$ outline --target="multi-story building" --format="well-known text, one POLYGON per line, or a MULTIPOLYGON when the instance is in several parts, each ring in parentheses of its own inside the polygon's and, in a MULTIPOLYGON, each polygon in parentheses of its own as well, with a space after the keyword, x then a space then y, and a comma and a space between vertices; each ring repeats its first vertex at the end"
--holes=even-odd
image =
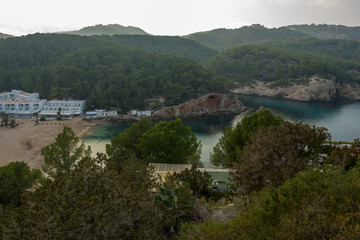
POLYGON ((27 93, 21 90, 13 90, 10 92, 6 92, 0 93, 0 101, 11 99, 20 99, 35 100, 39 100, 40 98, 38 93, 27 93))
POLYGON ((27 93, 20 90, 13 90, 9 92, 0 93, 0 111, 8 114, 14 117, 30 117, 34 115, 32 114, 37 113, 41 111, 44 105, 46 104, 47 100, 40 99, 38 93, 27 93))
POLYGON ((40 117, 44 117, 47 120, 52 120, 57 118, 59 114, 61 115, 61 119, 71 119, 72 117, 81 115, 84 111, 85 107, 85 100, 52 100, 47 102, 43 109, 39 114, 40 117))

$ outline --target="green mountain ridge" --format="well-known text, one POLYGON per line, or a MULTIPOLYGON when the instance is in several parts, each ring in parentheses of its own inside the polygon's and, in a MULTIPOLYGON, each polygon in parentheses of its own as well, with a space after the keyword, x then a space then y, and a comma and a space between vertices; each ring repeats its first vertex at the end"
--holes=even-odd
POLYGON ((350 27, 342 25, 336 25, 320 24, 318 25, 314 24, 308 25, 304 24, 306 25, 290 25, 286 27, 304 34, 322 39, 353 39, 360 40, 360 27, 350 27))
POLYGON ((236 29, 217 29, 210 31, 206 32, 194 33, 183 37, 185 38, 196 41, 205 45, 216 49, 221 51, 226 49, 230 49, 236 46, 255 43, 260 42, 266 40, 283 40, 297 38, 306 36, 306 35, 285 27, 269 29, 259 24, 255 24, 250 26, 246 26, 236 29))
POLYGON ((149 35, 145 31, 137 27, 129 26, 124 26, 117 24, 112 24, 104 25, 100 24, 98 25, 85 27, 79 30, 73 31, 59 32, 62 34, 70 34, 83 36, 104 35, 117 35, 115 34, 122 35, 149 35))
POLYGON ((260 43, 269 40, 286 40, 308 36, 316 37, 322 39, 351 39, 360 40, 360 27, 350 27, 339 25, 329 25, 325 24, 319 25, 311 24, 313 25, 292 25, 276 28, 267 28, 259 24, 255 24, 250 26, 246 26, 236 29, 217 29, 205 32, 200 32, 191 34, 183 37, 198 42, 221 51, 233 48, 234 47, 247 44, 260 43))

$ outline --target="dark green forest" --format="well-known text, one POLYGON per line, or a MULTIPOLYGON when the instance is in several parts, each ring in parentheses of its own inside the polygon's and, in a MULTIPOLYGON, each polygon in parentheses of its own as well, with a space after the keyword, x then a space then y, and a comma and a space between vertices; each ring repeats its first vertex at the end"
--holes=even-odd
POLYGON ((146 35, 148 36, 140 35, 116 35, 114 36, 103 36, 95 37, 104 40, 119 43, 129 46, 141 49, 152 52, 155 52, 166 55, 181 56, 201 63, 205 63, 209 58, 214 56, 219 52, 216 50, 201 44, 195 41, 193 41, 179 37, 171 36, 154 36, 146 35))
MULTIPOLYGON (((233 30, 220 29, 212 31, 215 37, 213 41, 223 44, 222 48, 238 46, 220 53, 216 50, 189 39, 179 37, 140 35, 123 35, 79 36, 68 34, 36 34, 0 40, 0 91, 8 91, 12 89, 20 89, 30 92, 39 92, 42 98, 64 98, 86 99, 88 107, 114 108, 125 111, 131 108, 146 108, 145 99, 162 96, 170 99, 167 104, 178 103, 212 91, 221 92, 228 90, 236 84, 252 83, 256 80, 271 82, 271 87, 307 84, 311 77, 334 79, 341 83, 359 83, 360 59, 360 46, 358 40, 329 39, 321 40, 298 32, 287 27, 272 29, 268 29, 260 25, 254 25, 233 30), (235 35, 218 34, 217 31, 231 32, 235 35)), ((199 33, 202 38, 207 39, 207 33, 199 33)))
POLYGON ((213 69, 217 74, 242 84, 247 83, 251 83, 257 80, 268 82, 272 82, 272 87, 281 86, 286 86, 296 84, 307 84, 310 77, 315 76, 331 79, 335 78, 337 82, 352 83, 359 83, 360 59, 360 42, 355 40, 320 40, 316 38, 301 38, 299 39, 276 41, 270 41, 259 44, 246 45, 223 52, 209 61, 209 68, 213 69))
MULTIPOLYGON (((165 55, 147 52, 119 44, 121 36, 109 37, 84 37, 67 35, 47 34, 37 34, 24 37, 2 40, 0 44, 0 90, 20 89, 39 92, 42 98, 68 98, 87 99, 88 106, 109 108, 114 107, 124 110, 136 107, 144 107, 144 99, 158 96, 185 95, 190 98, 202 93, 212 91, 223 91, 228 81, 217 78, 214 74, 197 63, 177 55, 188 55, 192 52, 194 58, 209 57, 214 51, 187 40, 179 40, 175 38, 152 37, 152 42, 143 41, 143 48, 152 49, 151 52, 161 52, 165 55), (184 47, 190 42, 191 48, 184 47), (171 45, 179 46, 171 49, 171 45), (194 51, 195 47, 199 51, 194 51)), ((132 42, 131 37, 127 37, 128 45, 132 42)), ((136 44, 141 45, 141 40, 136 44)))

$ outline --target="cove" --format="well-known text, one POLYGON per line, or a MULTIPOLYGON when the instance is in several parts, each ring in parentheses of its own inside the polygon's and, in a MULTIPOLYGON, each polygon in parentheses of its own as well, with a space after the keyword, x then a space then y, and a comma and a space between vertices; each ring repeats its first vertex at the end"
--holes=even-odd
MULTIPOLYGON (((350 141, 360 137, 360 102, 351 102, 342 100, 338 100, 333 102, 322 103, 316 102, 311 103, 303 102, 298 102, 281 99, 243 95, 238 95, 239 99, 248 107, 251 108, 250 112, 254 112, 261 106, 271 109, 274 114, 283 116, 287 121, 301 121, 305 123, 317 126, 322 126, 327 128, 332 136, 332 140, 337 141, 350 141)), ((243 114, 234 118, 234 116, 217 116, 183 120, 184 125, 190 126, 202 144, 202 151, 201 160, 207 168, 212 166, 209 162, 210 153, 218 141, 222 134, 222 130, 227 126, 233 125, 240 120, 243 114)), ((93 132, 88 135, 84 140, 85 143, 91 146, 93 153, 100 152, 105 152, 105 145, 109 143, 112 138, 116 136, 125 129, 131 126, 133 123, 111 123, 96 127, 93 132)))

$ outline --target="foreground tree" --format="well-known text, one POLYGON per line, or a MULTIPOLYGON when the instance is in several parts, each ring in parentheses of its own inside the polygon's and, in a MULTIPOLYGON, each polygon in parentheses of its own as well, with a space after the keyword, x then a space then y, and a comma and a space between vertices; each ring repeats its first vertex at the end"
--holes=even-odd
POLYGON ((210 157, 210 160, 215 166, 232 167, 234 163, 240 161, 239 154, 245 146, 251 142, 250 136, 260 128, 263 127, 276 126, 285 122, 281 116, 274 116, 269 109, 265 109, 246 116, 238 123, 234 129, 229 128, 231 127, 226 128, 223 132, 224 135, 219 139, 219 141, 214 148, 212 153, 210 157))
POLYGON ((110 160, 116 165, 120 165, 122 160, 133 153, 135 153, 137 157, 146 161, 146 162, 165 163, 183 163, 181 164, 188 163, 199 165, 200 154, 201 150, 201 145, 194 134, 189 127, 185 127, 180 119, 168 122, 164 121, 158 123, 153 126, 149 120, 145 119, 136 123, 130 128, 121 133, 115 138, 111 142, 106 148, 110 160))
POLYGON ((200 159, 201 145, 193 132, 192 134, 190 127, 185 127, 180 119, 175 119, 177 120, 167 122, 163 121, 158 123, 152 128, 143 134, 137 147, 144 159, 149 162, 181 164, 189 163, 194 164, 200 164, 199 159, 200 159))
POLYGON ((9 123, 9 117, 7 113, 3 113, 2 111, 1 116, 1 125, 5 125, 7 128, 7 126, 9 123))
POLYGON ((351 147, 345 146, 337 146, 332 150, 330 155, 326 160, 325 162, 331 164, 339 166, 344 168, 344 170, 348 170, 355 166, 360 160, 360 143, 359 139, 355 139, 351 147))
POLYGON ((70 127, 65 126, 62 132, 57 135, 55 142, 45 147, 41 150, 41 154, 44 158, 45 163, 42 168, 45 173, 51 178, 53 179, 65 174, 69 175, 75 167, 75 163, 83 158, 90 156, 91 152, 90 146, 86 150, 84 143, 80 143, 80 140, 75 134, 70 127))
POLYGON ((193 225, 183 227, 182 239, 266 239, 292 239, 296 240, 309 239, 359 239, 360 233, 360 171, 359 166, 355 167, 349 171, 345 171, 341 168, 336 166, 326 166, 321 170, 312 168, 304 172, 299 173, 295 178, 288 180, 282 185, 277 188, 267 188, 257 193, 252 194, 246 204, 246 208, 241 214, 224 224, 218 222, 210 221, 197 226, 193 225))
POLYGON ((116 137, 111 140, 111 144, 106 144, 106 152, 109 157, 109 162, 114 165, 120 172, 121 170, 122 162, 126 160, 130 156, 134 153, 137 158, 142 159, 142 154, 138 151, 137 146, 139 143, 141 138, 144 133, 152 128, 152 122, 146 118, 145 118, 133 124, 130 128, 126 129, 122 132, 116 137))
POLYGON ((9 239, 157 239, 164 235, 161 219, 163 212, 155 201, 155 194, 152 192, 156 185, 145 164, 132 157, 123 162, 123 170, 119 173, 110 168, 103 167, 106 162, 106 157, 99 154, 97 159, 85 158, 79 161, 71 175, 62 175, 39 189, 34 193, 30 193, 26 195, 20 208, 7 213, 4 226, 4 238, 9 239))
POLYGON ((35 125, 38 125, 39 123, 39 113, 38 112, 34 112, 33 115, 35 118, 35 125))
POLYGON ((322 144, 331 137, 325 128, 320 128, 299 123, 284 122, 282 125, 259 129, 251 138, 251 144, 247 145, 239 155, 240 161, 234 165, 234 170, 231 174, 233 181, 243 194, 248 194, 253 191, 258 191, 267 186, 278 186, 288 179, 294 177, 296 173, 306 168, 317 160, 322 149, 322 144))
POLYGON ((193 165, 191 169, 186 169, 184 170, 179 173, 175 173, 174 176, 177 182, 182 185, 188 185, 188 186, 193 193, 194 196, 201 198, 202 196, 209 197, 210 194, 212 190, 211 187, 211 181, 212 183, 211 175, 205 171, 201 171, 196 168, 197 167, 193 165))
POLYGON ((40 170, 35 169, 31 171, 27 164, 23 162, 12 162, 6 166, 0 167, 0 204, 5 206, 10 205, 19 206, 21 198, 20 197, 26 190, 30 188, 35 184, 39 182, 41 178, 41 174, 40 170))

